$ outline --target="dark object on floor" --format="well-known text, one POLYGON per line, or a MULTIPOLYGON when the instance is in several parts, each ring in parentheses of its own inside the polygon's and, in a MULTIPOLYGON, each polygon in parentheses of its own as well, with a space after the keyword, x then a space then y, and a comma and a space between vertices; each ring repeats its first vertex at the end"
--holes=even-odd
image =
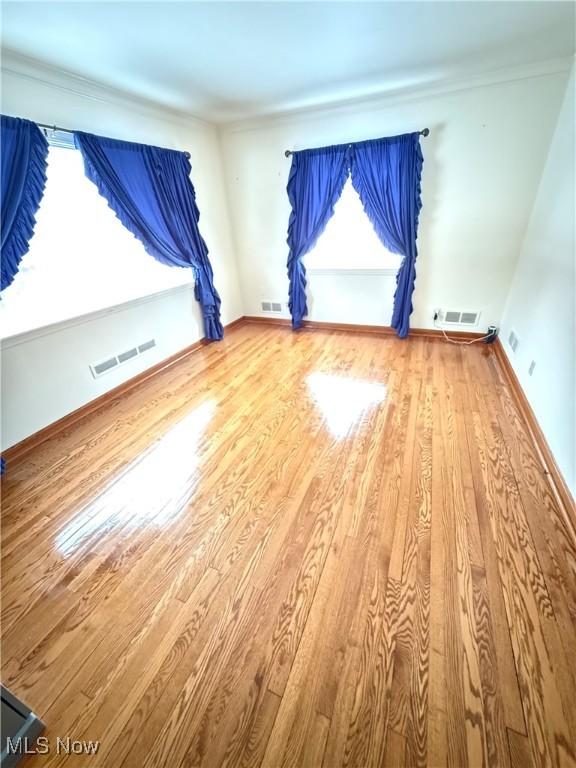
POLYGON ((28 707, 21 702, 2 685, 1 690, 0 736, 1 742, 0 767, 9 768, 16 765, 24 757, 32 751, 38 737, 44 729, 44 724, 28 707))

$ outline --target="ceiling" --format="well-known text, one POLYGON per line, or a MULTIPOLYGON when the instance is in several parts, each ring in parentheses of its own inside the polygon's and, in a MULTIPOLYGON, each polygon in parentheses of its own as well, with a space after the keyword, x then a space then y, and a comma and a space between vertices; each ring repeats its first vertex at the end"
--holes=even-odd
POLYGON ((129 2, 2 2, 2 44, 5 48, 166 107, 219 123, 359 98, 574 54, 574 5, 570 2, 129 2))

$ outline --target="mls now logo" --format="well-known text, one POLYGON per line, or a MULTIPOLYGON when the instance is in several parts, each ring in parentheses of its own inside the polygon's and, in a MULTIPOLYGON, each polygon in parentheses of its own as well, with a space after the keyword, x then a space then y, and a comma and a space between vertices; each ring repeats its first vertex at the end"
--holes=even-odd
MULTIPOLYGON (((7 736, 6 745, 6 750, 7 754, 16 754, 20 755, 37 754, 49 754, 52 750, 52 746, 48 737, 41 736, 34 740, 29 740, 28 737, 19 737, 15 739, 7 736)), ((97 753, 100 745, 100 741, 84 740, 74 740, 69 737, 63 738, 57 737, 54 747, 57 754, 74 754, 78 755, 83 754, 89 755, 97 753)))
POLYGON ((14 739, 10 737, 7 737, 6 742, 6 750, 7 754, 16 754, 20 755, 37 754, 47 754, 50 750, 49 741, 47 737, 40 737, 31 740, 27 737, 19 737, 14 739))

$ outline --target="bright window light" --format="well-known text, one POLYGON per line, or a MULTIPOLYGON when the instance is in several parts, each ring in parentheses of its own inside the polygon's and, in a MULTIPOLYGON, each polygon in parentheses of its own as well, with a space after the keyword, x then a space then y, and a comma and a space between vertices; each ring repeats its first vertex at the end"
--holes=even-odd
POLYGON ((119 474, 111 479, 98 495, 80 510, 59 532, 55 541, 58 551, 65 556, 71 556, 80 546, 90 545, 94 552, 102 542, 122 529, 128 534, 138 529, 149 528, 162 529, 174 522, 185 510, 193 497, 198 484, 199 448, 203 436, 216 410, 216 400, 208 400, 194 409, 157 441, 121 470, 119 474))
POLYGON ((191 270, 163 265, 147 253, 141 243, 125 229, 92 183, 84 175, 82 156, 79 151, 51 146, 49 150, 46 188, 36 219, 35 232, 28 252, 22 259, 19 272, 10 286, 1 293, 0 318, 3 338, 82 315, 193 281, 191 270))
POLYGON ((312 398, 322 413, 329 430, 335 439, 340 440, 346 437, 359 422, 364 413, 385 400, 387 391, 386 386, 378 382, 352 378, 335 374, 315 372, 307 376, 307 385, 312 398))
POLYGON ((349 178, 346 183, 342 194, 334 209, 334 214, 314 248, 304 258, 304 263, 307 269, 341 269, 345 270, 364 269, 399 269, 401 257, 388 251, 382 244, 375 232, 371 223, 363 209, 360 199, 349 178))

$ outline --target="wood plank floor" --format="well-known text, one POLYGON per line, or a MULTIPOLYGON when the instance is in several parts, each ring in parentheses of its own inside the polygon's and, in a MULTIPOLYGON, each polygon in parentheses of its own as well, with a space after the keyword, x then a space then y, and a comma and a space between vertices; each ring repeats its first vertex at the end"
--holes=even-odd
POLYGON ((439 341, 314 331, 296 334, 274 326, 246 325, 231 330, 225 341, 201 349, 10 466, 2 490, 2 680, 46 721, 53 751, 29 759, 29 765, 266 767, 471 766, 572 766, 576 764, 576 550, 492 351, 483 345, 455 346, 439 341), (101 741, 92 757, 55 754, 55 737, 101 741))

